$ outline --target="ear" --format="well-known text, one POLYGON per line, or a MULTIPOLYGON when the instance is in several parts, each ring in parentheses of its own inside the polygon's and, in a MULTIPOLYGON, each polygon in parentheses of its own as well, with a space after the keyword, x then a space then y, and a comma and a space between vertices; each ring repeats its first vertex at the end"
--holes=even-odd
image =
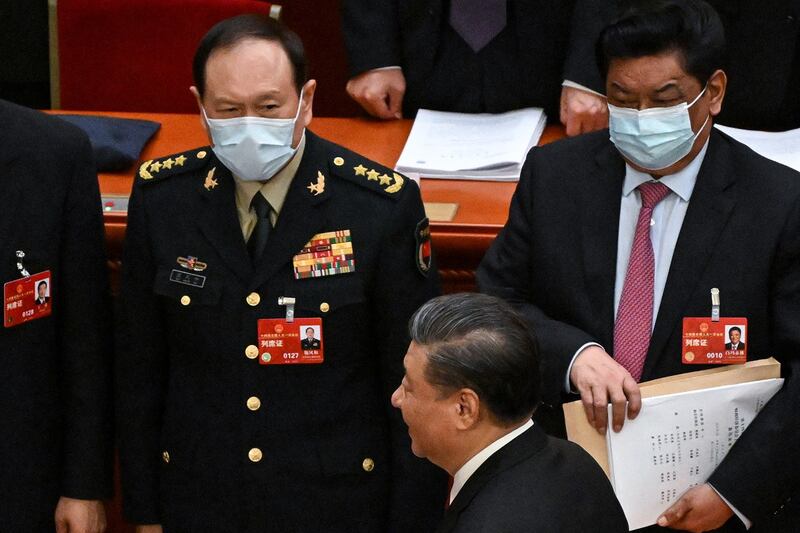
POLYGON ((204 108, 201 96, 196 86, 191 86, 190 91, 195 98, 198 106, 198 110, 200 114, 200 120, 201 124, 206 132, 209 139, 211 145, 213 146, 213 141, 206 121, 203 116, 204 112, 204 108))
POLYGON ((724 98, 727 86, 727 77, 723 70, 716 70, 708 80, 707 89, 710 97, 709 104, 709 111, 712 116, 717 116, 721 111, 724 98))
POLYGON ((481 410, 480 399, 473 389, 465 388, 454 393, 455 407, 457 411, 457 428, 461 430, 466 430, 475 426, 479 421, 481 417, 481 410))
POLYGON ((305 128, 309 125, 313 117, 313 101, 317 84, 316 80, 311 79, 307 81, 303 87, 303 101, 301 105, 300 115, 298 120, 305 128))

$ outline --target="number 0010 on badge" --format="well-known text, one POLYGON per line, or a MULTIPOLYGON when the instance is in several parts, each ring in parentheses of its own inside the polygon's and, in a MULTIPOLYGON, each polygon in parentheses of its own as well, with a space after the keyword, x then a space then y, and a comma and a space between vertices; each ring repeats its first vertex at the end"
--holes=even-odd
POLYGON ((321 318, 299 318, 289 323, 284 319, 258 319, 258 335, 259 363, 265 365, 290 364, 318 364, 324 362, 324 344, 321 318))

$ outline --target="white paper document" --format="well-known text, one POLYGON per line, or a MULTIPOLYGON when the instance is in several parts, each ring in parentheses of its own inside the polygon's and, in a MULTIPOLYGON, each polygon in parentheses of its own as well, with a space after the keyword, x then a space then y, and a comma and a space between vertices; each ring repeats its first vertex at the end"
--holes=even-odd
POLYGON ((624 511, 631 530, 655 524, 660 514, 676 502, 685 491, 706 481, 762 408, 783 385, 783 379, 777 378, 642 399, 642 410, 635 420, 627 420, 619 433, 607 432, 607 441, 612 485, 624 511))
POLYGON ((468 114, 434 111, 422 109, 418 112, 408 139, 396 166, 398 172, 419 174, 424 177, 441 178, 513 181, 518 179, 522 165, 530 148, 538 143, 546 123, 546 116, 541 108, 528 108, 499 114, 468 114))
POLYGON ((717 124, 718 129, 746 145, 756 152, 765 157, 800 171, 800 129, 796 129, 782 132, 769 132, 734 128, 717 124))

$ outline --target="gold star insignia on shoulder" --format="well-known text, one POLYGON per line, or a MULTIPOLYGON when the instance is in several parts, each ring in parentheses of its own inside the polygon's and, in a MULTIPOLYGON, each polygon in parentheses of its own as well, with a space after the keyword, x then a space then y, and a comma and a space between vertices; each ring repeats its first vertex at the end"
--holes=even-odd
POLYGON ((153 161, 154 160, 148 160, 141 165, 139 169, 139 175, 142 179, 147 180, 153 179, 152 174, 148 170, 148 168, 153 161))
POLYGON ((354 167, 355 175, 358 176, 365 176, 366 174, 367 168, 360 164, 356 167, 354 167))
POLYGON ((204 186, 207 191, 211 191, 213 189, 218 185, 218 181, 214 177, 216 167, 213 167, 208 173, 206 177, 204 182, 204 186))
POLYGON ((153 163, 152 163, 149 168, 150 172, 159 172, 163 164, 157 161, 153 163))
POLYGON ((325 189, 325 176, 319 170, 316 183, 311 182, 307 187, 311 193, 317 196, 323 193, 325 189))
POLYGON ((393 174, 394 184, 393 184, 385 189, 385 192, 392 194, 398 192, 403 186, 404 182, 404 178, 399 174, 395 172, 393 174))
POLYGON ((185 156, 181 155, 175 158, 175 164, 178 166, 183 166, 184 162, 188 159, 185 156))
POLYGON ((379 173, 373 169, 370 170, 370 171, 366 173, 368 180, 377 181, 378 181, 379 173))
POLYGON ((381 185, 388 185, 391 183, 391 179, 388 175, 384 174, 383 174, 379 176, 379 180, 381 185))
POLYGON ((171 169, 173 165, 176 162, 171 158, 168 159, 162 162, 162 164, 163 168, 170 169, 171 169))

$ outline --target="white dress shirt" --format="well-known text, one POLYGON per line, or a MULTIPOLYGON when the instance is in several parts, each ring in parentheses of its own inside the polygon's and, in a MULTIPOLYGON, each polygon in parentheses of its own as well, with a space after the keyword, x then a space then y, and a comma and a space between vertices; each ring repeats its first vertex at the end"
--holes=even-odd
POLYGON ((529 419, 525 424, 494 441, 471 458, 455 473, 449 499, 449 503, 453 502, 459 492, 470 478, 487 459, 517 437, 533 426, 533 422, 529 419))

